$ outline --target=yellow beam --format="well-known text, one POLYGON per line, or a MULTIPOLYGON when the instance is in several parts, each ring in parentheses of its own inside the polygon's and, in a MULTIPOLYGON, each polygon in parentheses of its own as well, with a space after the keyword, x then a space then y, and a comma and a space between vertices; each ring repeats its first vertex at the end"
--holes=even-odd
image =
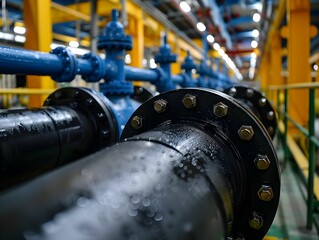
MULTIPOLYGON (((50 50, 50 45, 52 41, 52 33, 51 10, 51 0, 24 0, 24 17, 25 25, 27 29, 26 36, 26 41, 25 46, 27 49, 36 50, 47 52, 51 51, 50 50)), ((51 89, 55 88, 55 82, 48 77, 40 76, 27 76, 27 87, 30 88, 47 89, 51 89)), ((36 107, 42 105, 47 95, 41 95, 39 96, 31 96, 29 102, 29 107, 36 107)))
POLYGON ((272 85, 280 85, 284 84, 283 79, 281 75, 282 63, 281 55, 279 54, 278 53, 282 51, 281 46, 281 39, 279 31, 275 31, 272 33, 271 40, 271 46, 272 50, 270 54, 271 54, 271 64, 270 71, 271 71, 270 75, 269 84, 272 85))
MULTIPOLYGON (((310 56, 310 0, 291 0, 287 2, 287 20, 288 28, 287 26, 288 35, 287 33, 288 41, 288 83, 298 83, 311 81, 310 76, 309 60, 310 56)), ((303 112, 308 109, 308 90, 292 90, 289 94, 289 115, 299 123, 305 126, 308 121, 308 115, 303 112)))
POLYGON ((90 22, 90 15, 85 14, 81 12, 77 11, 76 10, 62 5, 54 2, 51 2, 51 5, 52 9, 57 10, 67 15, 73 16, 74 17, 79 20, 84 20, 82 21, 90 22))
POLYGON ((57 89, 43 89, 33 88, 35 89, 27 88, 11 88, 13 89, 7 88, 0 88, 0 94, 5 94, 22 95, 41 95, 46 94, 46 95, 50 94, 56 90, 57 89))

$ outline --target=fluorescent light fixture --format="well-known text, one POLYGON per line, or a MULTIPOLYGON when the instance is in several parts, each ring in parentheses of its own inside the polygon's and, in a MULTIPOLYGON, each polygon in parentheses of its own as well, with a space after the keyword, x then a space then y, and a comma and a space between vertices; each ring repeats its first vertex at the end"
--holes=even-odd
POLYGON ((256 29, 255 28, 252 32, 252 36, 256 38, 259 37, 259 31, 256 29))
POLYGON ((79 43, 77 41, 73 41, 73 40, 69 42, 69 46, 73 48, 78 48, 79 47, 79 43))
POLYGON ((255 52, 252 52, 251 55, 252 58, 256 58, 257 56, 255 52))
POLYGON ((25 34, 26 32, 26 28, 25 27, 15 26, 13 30, 15 33, 20 34, 25 34))
POLYGON ((215 39, 214 38, 212 35, 208 35, 207 37, 207 41, 211 43, 213 43, 215 39))
POLYGON ((130 64, 131 62, 131 55, 130 54, 126 54, 125 57, 125 64, 130 64))
POLYGON ((225 52, 221 47, 218 51, 219 55, 222 56, 226 53, 225 52))
POLYGON ((0 39, 9 40, 14 40, 14 35, 10 33, 8 33, 0 32, 0 39))
POLYGON ((315 64, 313 67, 313 68, 316 72, 318 69, 318 65, 315 64))
POLYGON ((261 17, 259 13, 255 13, 253 16, 253 21, 257 23, 260 21, 261 17))
POLYGON ((15 36, 14 40, 17 42, 24 43, 26 41, 26 37, 24 36, 16 35, 18 36, 15 36))
POLYGON ((198 22, 197 25, 197 29, 202 32, 204 32, 206 30, 206 26, 201 22, 198 22))
POLYGON ((181 1, 180 3, 180 7, 182 10, 183 11, 187 13, 191 11, 191 7, 189 5, 186 1, 181 1))
POLYGON ((252 40, 254 41, 251 41, 251 47, 253 48, 257 48, 258 46, 258 42, 256 40, 252 40))
POLYGON ((214 43, 213 46, 214 49, 218 51, 220 49, 220 45, 218 43, 214 43))

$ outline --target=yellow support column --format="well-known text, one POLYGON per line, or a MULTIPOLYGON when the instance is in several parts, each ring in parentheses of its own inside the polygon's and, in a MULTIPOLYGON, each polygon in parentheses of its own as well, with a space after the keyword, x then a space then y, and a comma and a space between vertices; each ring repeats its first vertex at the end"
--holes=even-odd
POLYGON ((131 65, 135 67, 142 68, 142 61, 144 57, 144 31, 143 14, 142 10, 136 6, 136 8, 134 16, 129 16, 129 24, 131 24, 130 29, 133 27, 135 29, 132 31, 133 41, 133 47, 130 53, 131 55, 131 65))
MULTIPOLYGON (((50 45, 52 41, 52 33, 51 10, 51 0, 24 0, 24 20, 27 31, 26 34, 26 39, 25 48, 33 50, 48 52, 50 51, 50 45)), ((55 88, 55 83, 50 77, 36 76, 27 76, 27 88, 44 89, 51 89, 55 88)), ((29 105, 31 107, 43 106, 42 105, 47 95, 40 95, 38 96, 30 96, 29 105)))
POLYGON ((260 73, 261 83, 261 87, 264 91, 270 84, 270 78, 269 73, 270 63, 269 59, 270 61, 269 51, 265 51, 263 55, 262 61, 261 64, 260 73))
MULTIPOLYGON (((309 67, 310 49, 310 33, 311 29, 310 22, 310 0, 291 0, 287 2, 287 21, 288 27, 284 30, 285 34, 288 39, 288 84, 306 82, 310 82, 310 71, 309 67)), ((308 114, 304 114, 308 111, 308 90, 289 90, 289 112, 290 116, 301 124, 306 125, 308 121, 308 114)))

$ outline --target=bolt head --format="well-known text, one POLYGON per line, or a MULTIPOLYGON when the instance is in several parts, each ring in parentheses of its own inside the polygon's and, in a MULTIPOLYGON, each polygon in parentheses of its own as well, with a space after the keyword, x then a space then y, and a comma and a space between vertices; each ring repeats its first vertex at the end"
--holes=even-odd
POLYGON ((221 102, 220 102, 216 104, 215 103, 213 110, 214 114, 218 117, 223 117, 227 115, 228 111, 228 106, 221 102))
POLYGON ((265 155, 258 155, 255 159, 254 161, 257 168, 257 169, 262 170, 266 170, 268 169, 270 165, 270 161, 268 157, 265 155))
POLYGON ((249 98, 253 97, 254 93, 254 90, 249 88, 246 90, 246 96, 249 98))
POLYGON ((258 194, 259 199, 263 201, 270 201, 272 200, 274 196, 273 191, 271 187, 266 185, 262 185, 262 186, 259 190, 257 194, 258 194))
POLYGON ((196 105, 196 96, 190 94, 186 94, 182 100, 183 104, 186 108, 194 108, 196 105))
POLYGON ((270 135, 274 134, 274 128, 273 127, 269 127, 268 126, 267 131, 270 135))
POLYGON ((131 121, 131 126, 135 129, 140 129, 143 125, 143 118, 140 116, 134 116, 131 121))
POLYGON ((266 106, 267 100, 265 97, 263 97, 259 99, 258 102, 259 106, 262 107, 266 106))
POLYGON ((237 91, 235 87, 232 87, 229 91, 229 95, 233 97, 236 95, 237 91))
POLYGON ((263 218, 258 214, 254 212, 253 215, 253 216, 249 221, 249 226, 254 229, 259 230, 263 225, 263 218))
POLYGON ((238 133, 239 137, 243 140, 249 140, 253 137, 254 133, 252 126, 242 125, 238 131, 238 133))
POLYGON ((267 117, 268 121, 272 121, 274 119, 275 115, 273 111, 269 111, 267 114, 267 117))
POLYGON ((167 101, 163 99, 160 99, 155 101, 153 106, 155 111, 158 113, 162 113, 166 111, 167 103, 167 101))

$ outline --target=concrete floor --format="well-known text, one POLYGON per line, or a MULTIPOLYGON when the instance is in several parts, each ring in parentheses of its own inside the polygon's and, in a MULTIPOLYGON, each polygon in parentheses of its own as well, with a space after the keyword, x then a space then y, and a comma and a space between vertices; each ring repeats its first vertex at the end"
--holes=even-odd
POLYGON ((274 221, 272 226, 264 240, 280 240, 284 239, 295 240, 318 240, 319 236, 314 226, 312 231, 310 231, 305 228, 306 224, 306 203, 303 198, 301 192, 303 187, 300 182, 296 175, 293 171, 293 169, 290 163, 287 163, 285 167, 282 169, 281 182, 281 197, 277 214, 274 221))

